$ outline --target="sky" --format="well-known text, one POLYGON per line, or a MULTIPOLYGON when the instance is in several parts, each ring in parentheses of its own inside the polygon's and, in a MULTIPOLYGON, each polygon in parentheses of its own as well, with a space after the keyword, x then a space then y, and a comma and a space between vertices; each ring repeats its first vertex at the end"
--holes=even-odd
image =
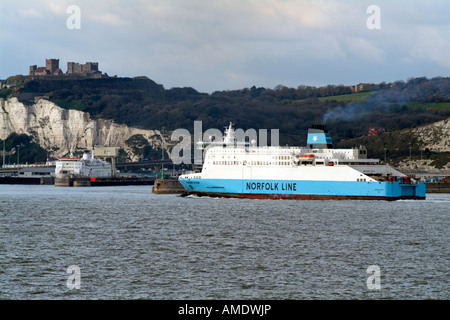
POLYGON ((45 66, 45 59, 60 59, 60 69, 67 72, 67 62, 99 62, 99 69, 111 76, 127 77, 146 76, 168 89, 174 87, 191 87, 201 92, 209 92, 256 87, 273 88, 279 85, 296 88, 301 85, 316 86, 403 81, 413 77, 447 77, 450 73, 450 1, 446 0, 347 0, 123 0, 2 0, 0 10, 0 79, 19 74, 28 75, 30 65, 45 66))

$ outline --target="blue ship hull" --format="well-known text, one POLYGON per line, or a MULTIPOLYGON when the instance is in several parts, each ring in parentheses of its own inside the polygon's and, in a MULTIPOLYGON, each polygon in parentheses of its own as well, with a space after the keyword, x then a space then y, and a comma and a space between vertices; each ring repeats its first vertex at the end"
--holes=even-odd
POLYGON ((229 179, 196 179, 189 178, 185 179, 178 179, 186 190, 186 194, 194 194, 200 196, 239 198, 270 199, 288 199, 311 200, 340 199, 383 200, 416 199, 425 199, 425 183, 409 184, 405 184, 398 181, 392 182, 367 182, 345 181, 314 181, 292 180, 251 180, 229 179))

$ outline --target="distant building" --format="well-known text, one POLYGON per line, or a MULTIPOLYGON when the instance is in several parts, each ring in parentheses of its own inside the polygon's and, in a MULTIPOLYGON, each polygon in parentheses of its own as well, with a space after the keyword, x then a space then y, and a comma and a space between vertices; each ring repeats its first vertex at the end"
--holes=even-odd
POLYGON ((32 76, 37 76, 58 75, 62 75, 63 73, 61 69, 59 67, 59 59, 46 59, 46 66, 44 67, 37 67, 36 65, 30 66, 29 71, 29 75, 32 76))
POLYGON ((379 135, 387 131, 386 130, 385 128, 379 128, 371 127, 368 132, 368 136, 372 136, 379 135))
POLYGON ((50 71, 48 70, 44 67, 39 67, 37 68, 36 68, 33 75, 37 76, 41 76, 50 75, 50 71))
POLYGON ((353 93, 364 92, 368 91, 370 88, 370 84, 364 83, 358 83, 360 84, 350 86, 346 86, 347 88, 351 88, 350 89, 353 93))
POLYGON ((34 76, 36 72, 37 68, 37 65, 33 65, 29 67, 29 74, 30 76, 34 76))
POLYGON ((76 74, 88 76, 100 76, 101 78, 102 72, 98 70, 100 69, 98 67, 98 62, 87 62, 84 64, 77 63, 73 62, 68 62, 67 65, 67 74, 76 74))
POLYGON ((47 70, 52 74, 57 70, 59 70, 59 59, 46 59, 46 70, 47 70))
MULTIPOLYGON (((99 71, 99 66, 98 62, 87 62, 84 64, 73 62, 68 62, 66 75, 79 75, 88 77, 101 78, 103 75, 101 71, 99 71)), ((64 75, 63 71, 59 67, 59 59, 46 59, 46 63, 45 67, 38 67, 37 65, 33 65, 29 67, 29 76, 48 76, 52 75, 55 76, 64 75)), ((104 76, 108 77, 106 73, 104 76)))

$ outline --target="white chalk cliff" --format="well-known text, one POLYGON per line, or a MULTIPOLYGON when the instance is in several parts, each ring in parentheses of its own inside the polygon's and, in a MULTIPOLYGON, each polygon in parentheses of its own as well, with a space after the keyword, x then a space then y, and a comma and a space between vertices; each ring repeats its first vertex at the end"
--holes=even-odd
POLYGON ((126 149, 125 141, 133 135, 140 134, 148 140, 150 144, 156 148, 161 147, 161 133, 156 130, 145 130, 118 124, 111 120, 92 119, 88 113, 80 111, 64 109, 49 101, 42 99, 30 106, 25 105, 16 98, 11 98, 7 100, 0 99, 0 138, 4 139, 14 132, 20 134, 24 133, 34 137, 36 143, 40 144, 44 149, 49 150, 51 155, 57 157, 67 155, 72 145, 75 150, 92 149, 93 146, 99 146, 118 147, 126 149))
MULTIPOLYGON (((447 119, 415 128, 411 129, 406 129, 399 132, 399 137, 411 136, 415 137, 420 144, 423 151, 427 148, 431 151, 439 153, 450 152, 450 118, 447 119)), ((427 159, 410 161, 409 158, 405 158, 398 166, 400 170, 407 172, 412 169, 415 170, 420 170, 428 172, 436 172, 435 168, 432 165, 433 160, 427 159)), ((450 172, 450 158, 447 163, 438 171, 440 172, 450 172)))
MULTIPOLYGON (((72 145, 75 150, 92 149, 93 146, 119 147, 124 149, 134 161, 138 156, 132 153, 131 148, 127 147, 125 141, 134 135, 140 134, 149 141, 150 145, 155 148, 160 148, 162 140, 161 132, 157 130, 145 130, 115 123, 113 120, 92 119, 88 113, 80 111, 64 109, 49 101, 42 99, 30 106, 25 105, 16 98, 5 100, 0 98, 0 139, 5 139, 13 132, 20 134, 24 133, 33 136, 36 143, 40 144, 44 149, 48 150, 51 156, 60 157, 68 154, 72 145)), ((399 131, 399 137, 414 135, 423 147, 435 152, 450 152, 450 118, 412 129, 407 129, 399 131)), ((174 143, 169 140, 166 135, 164 146, 168 154, 174 143)))
POLYGON ((418 127, 411 130, 411 134, 416 137, 422 142, 424 146, 428 147, 431 151, 438 152, 450 152, 450 118, 430 124, 418 127))

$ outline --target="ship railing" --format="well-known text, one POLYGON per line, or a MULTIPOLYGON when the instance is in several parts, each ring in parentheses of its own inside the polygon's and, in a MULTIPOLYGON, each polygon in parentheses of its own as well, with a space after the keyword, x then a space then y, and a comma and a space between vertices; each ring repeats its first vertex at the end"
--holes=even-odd
POLYGON ((399 182, 400 184, 409 185, 418 184, 418 181, 408 176, 395 176, 377 175, 372 175, 369 177, 380 182, 399 182))

